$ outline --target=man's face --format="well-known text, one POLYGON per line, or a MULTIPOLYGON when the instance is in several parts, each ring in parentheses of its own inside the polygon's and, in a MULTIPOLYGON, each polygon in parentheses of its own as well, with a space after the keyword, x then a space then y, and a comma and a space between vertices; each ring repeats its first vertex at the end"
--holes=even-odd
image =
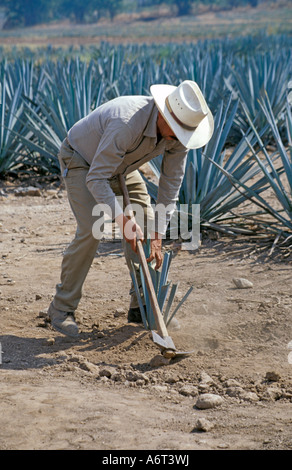
POLYGON ((158 113, 157 125, 158 131, 162 138, 163 138, 166 140, 173 140, 177 141, 178 139, 160 113, 158 113))

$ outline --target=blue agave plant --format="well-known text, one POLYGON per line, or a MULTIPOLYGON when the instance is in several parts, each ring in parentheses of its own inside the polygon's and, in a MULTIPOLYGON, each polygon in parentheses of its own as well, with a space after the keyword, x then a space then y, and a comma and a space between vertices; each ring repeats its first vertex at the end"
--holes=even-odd
MULTIPOLYGON (((155 270, 149 264, 149 269, 158 303, 159 307, 164 319, 166 326, 168 326, 170 322, 174 317, 180 308, 192 291, 194 287, 190 287, 186 293, 174 309, 172 308, 179 283, 173 283, 168 280, 170 266, 173 254, 173 252, 165 252, 161 270, 161 271, 155 270)), ((143 322, 145 328, 152 330, 156 328, 154 315, 151 307, 151 303, 142 269, 140 265, 140 273, 142 285, 142 294, 139 288, 136 273, 133 265, 132 267, 131 275, 139 305, 143 322)), ((146 257, 149 257, 149 239, 145 247, 146 257)))

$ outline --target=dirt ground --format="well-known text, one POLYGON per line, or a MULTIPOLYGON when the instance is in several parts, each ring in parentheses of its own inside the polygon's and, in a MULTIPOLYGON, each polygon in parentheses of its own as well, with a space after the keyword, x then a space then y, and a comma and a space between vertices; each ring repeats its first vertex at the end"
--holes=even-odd
POLYGON ((0 449, 5 450, 169 450, 183 451, 202 450, 292 450, 292 382, 291 378, 292 362, 288 346, 292 339, 291 316, 291 259, 269 254, 269 248, 261 252, 260 246, 249 241, 209 237, 203 238, 201 249, 191 253, 166 244, 164 248, 175 250, 168 279, 180 283, 176 303, 192 285, 193 291, 176 315, 181 328, 168 331, 178 349, 195 350, 191 356, 159 366, 153 365, 153 358, 162 357, 149 332, 141 325, 127 324, 130 279, 119 241, 102 241, 84 287, 83 297, 77 312, 77 319, 81 332, 79 340, 70 340, 54 331, 47 320, 46 312, 59 280, 62 253, 74 235, 75 223, 63 189, 38 190, 30 196, 17 192, 15 187, 5 185, 0 191, 0 293, 2 363, 0 367, 1 416, 0 421, 0 449), (234 285, 233 278, 244 278, 252 282, 252 288, 242 289, 234 285), (207 395, 218 400, 202 407, 198 402, 207 395))

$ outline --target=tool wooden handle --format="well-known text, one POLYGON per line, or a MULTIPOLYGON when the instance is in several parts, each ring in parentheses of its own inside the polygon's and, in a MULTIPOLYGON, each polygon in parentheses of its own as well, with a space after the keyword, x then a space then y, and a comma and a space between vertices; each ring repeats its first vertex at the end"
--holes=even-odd
MULTIPOLYGON (((137 239, 137 250, 138 254, 141 264, 144 276, 150 299, 150 301, 156 323, 158 334, 163 338, 168 336, 168 334, 164 321, 156 296, 155 291, 152 280, 149 270, 143 246, 141 240, 137 239)), ((123 175, 119 175, 119 180, 121 189, 123 194, 125 205, 129 210, 129 215, 133 222, 135 221, 134 213, 130 207, 131 205, 129 196, 125 181, 123 175)))

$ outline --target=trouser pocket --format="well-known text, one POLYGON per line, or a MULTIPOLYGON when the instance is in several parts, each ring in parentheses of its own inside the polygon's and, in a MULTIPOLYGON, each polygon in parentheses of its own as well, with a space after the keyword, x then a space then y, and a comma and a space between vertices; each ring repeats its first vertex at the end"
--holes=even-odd
POLYGON ((61 172, 64 177, 66 177, 69 171, 77 170, 78 169, 89 170, 89 165, 83 157, 69 145, 67 138, 62 143, 58 156, 60 164, 61 172))

